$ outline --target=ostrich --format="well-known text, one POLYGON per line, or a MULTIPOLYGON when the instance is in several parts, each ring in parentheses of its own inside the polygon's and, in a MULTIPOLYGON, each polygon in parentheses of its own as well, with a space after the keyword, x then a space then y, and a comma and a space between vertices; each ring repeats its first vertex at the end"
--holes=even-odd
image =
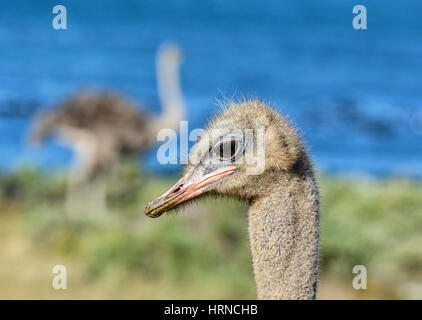
POLYGON ((155 143, 158 131, 162 128, 170 128, 177 129, 185 111, 185 107, 179 83, 179 69, 181 57, 179 46, 171 45, 163 45, 158 52, 156 62, 158 87, 160 99, 163 109, 161 115, 153 117, 141 111, 130 101, 114 93, 87 91, 73 96, 53 110, 42 113, 37 118, 31 134, 31 142, 39 144, 51 136, 55 135, 73 150, 77 160, 69 180, 67 204, 71 205, 78 201, 77 196, 83 196, 89 194, 90 199, 101 205, 105 205, 105 184, 102 180, 104 175, 109 173, 115 166, 121 156, 133 156, 144 151, 155 143))
POLYGON ((258 299, 315 299, 316 295, 319 249, 319 195, 311 161, 304 145, 293 126, 281 115, 271 108, 255 100, 230 105, 209 124, 205 133, 193 148, 183 177, 169 190, 146 205, 145 214, 150 217, 158 217, 163 213, 184 203, 209 195, 233 197, 249 203, 248 215, 250 243, 252 252, 254 273, 257 287, 258 299), (260 129, 264 129, 262 143, 266 148, 260 156, 266 166, 260 174, 249 174, 248 170, 255 166, 246 160, 247 156, 256 155, 259 142, 256 134, 260 129), (253 137, 242 134, 246 129, 253 129, 253 137))

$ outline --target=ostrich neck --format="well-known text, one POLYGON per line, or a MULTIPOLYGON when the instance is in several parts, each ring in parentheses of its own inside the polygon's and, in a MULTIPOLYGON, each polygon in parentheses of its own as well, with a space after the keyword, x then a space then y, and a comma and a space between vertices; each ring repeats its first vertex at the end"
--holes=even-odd
POLYGON ((259 198, 252 203, 249 209, 249 230, 255 277, 259 299, 315 299, 317 282, 319 239, 319 202, 317 186, 312 176, 302 179, 293 177, 282 181, 271 189, 267 196, 259 198))
POLYGON ((179 126, 179 122, 183 119, 184 113, 184 102, 180 87, 179 74, 179 65, 170 61, 168 61, 164 58, 159 58, 157 64, 157 78, 158 88, 162 109, 162 114, 155 120, 156 129, 166 128, 177 129, 179 126))

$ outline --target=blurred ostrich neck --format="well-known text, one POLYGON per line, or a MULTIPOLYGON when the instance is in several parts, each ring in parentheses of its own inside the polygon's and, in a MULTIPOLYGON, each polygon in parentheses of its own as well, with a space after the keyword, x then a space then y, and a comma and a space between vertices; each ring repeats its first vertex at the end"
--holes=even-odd
POLYGON ((173 62, 163 57, 160 57, 157 62, 157 78, 159 95, 162 107, 162 112, 155 122, 156 131, 162 128, 168 128, 177 129, 179 126, 179 122, 184 118, 184 103, 180 87, 179 74, 179 67, 178 63, 173 62))
POLYGON ((319 240, 319 208, 318 191, 311 172, 308 177, 302 179, 298 177, 280 178, 279 182, 271 187, 267 194, 253 201, 249 209, 249 230, 255 277, 259 299, 315 299, 317 280, 319 240))

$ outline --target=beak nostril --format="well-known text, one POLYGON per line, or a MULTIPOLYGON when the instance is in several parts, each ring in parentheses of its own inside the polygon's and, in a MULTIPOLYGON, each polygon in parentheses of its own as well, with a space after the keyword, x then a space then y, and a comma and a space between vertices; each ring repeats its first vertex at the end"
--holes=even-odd
POLYGON ((173 193, 175 193, 179 191, 180 191, 181 187, 183 187, 183 184, 180 184, 177 188, 173 190, 173 193))

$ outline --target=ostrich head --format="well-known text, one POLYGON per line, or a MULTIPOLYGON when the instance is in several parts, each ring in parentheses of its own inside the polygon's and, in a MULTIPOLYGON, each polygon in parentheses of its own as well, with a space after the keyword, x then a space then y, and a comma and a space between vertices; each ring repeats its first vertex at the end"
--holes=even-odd
POLYGON ((270 193, 275 181, 281 177, 291 174, 296 168, 301 156, 306 154, 303 146, 295 130, 284 117, 280 116, 277 112, 259 101, 254 100, 237 104, 233 103, 211 121, 201 138, 194 146, 190 152, 189 163, 185 168, 183 177, 171 188, 162 195, 150 202, 145 208, 145 214, 150 217, 158 217, 163 213, 193 199, 206 195, 215 195, 228 196, 251 202, 255 199, 270 193))

